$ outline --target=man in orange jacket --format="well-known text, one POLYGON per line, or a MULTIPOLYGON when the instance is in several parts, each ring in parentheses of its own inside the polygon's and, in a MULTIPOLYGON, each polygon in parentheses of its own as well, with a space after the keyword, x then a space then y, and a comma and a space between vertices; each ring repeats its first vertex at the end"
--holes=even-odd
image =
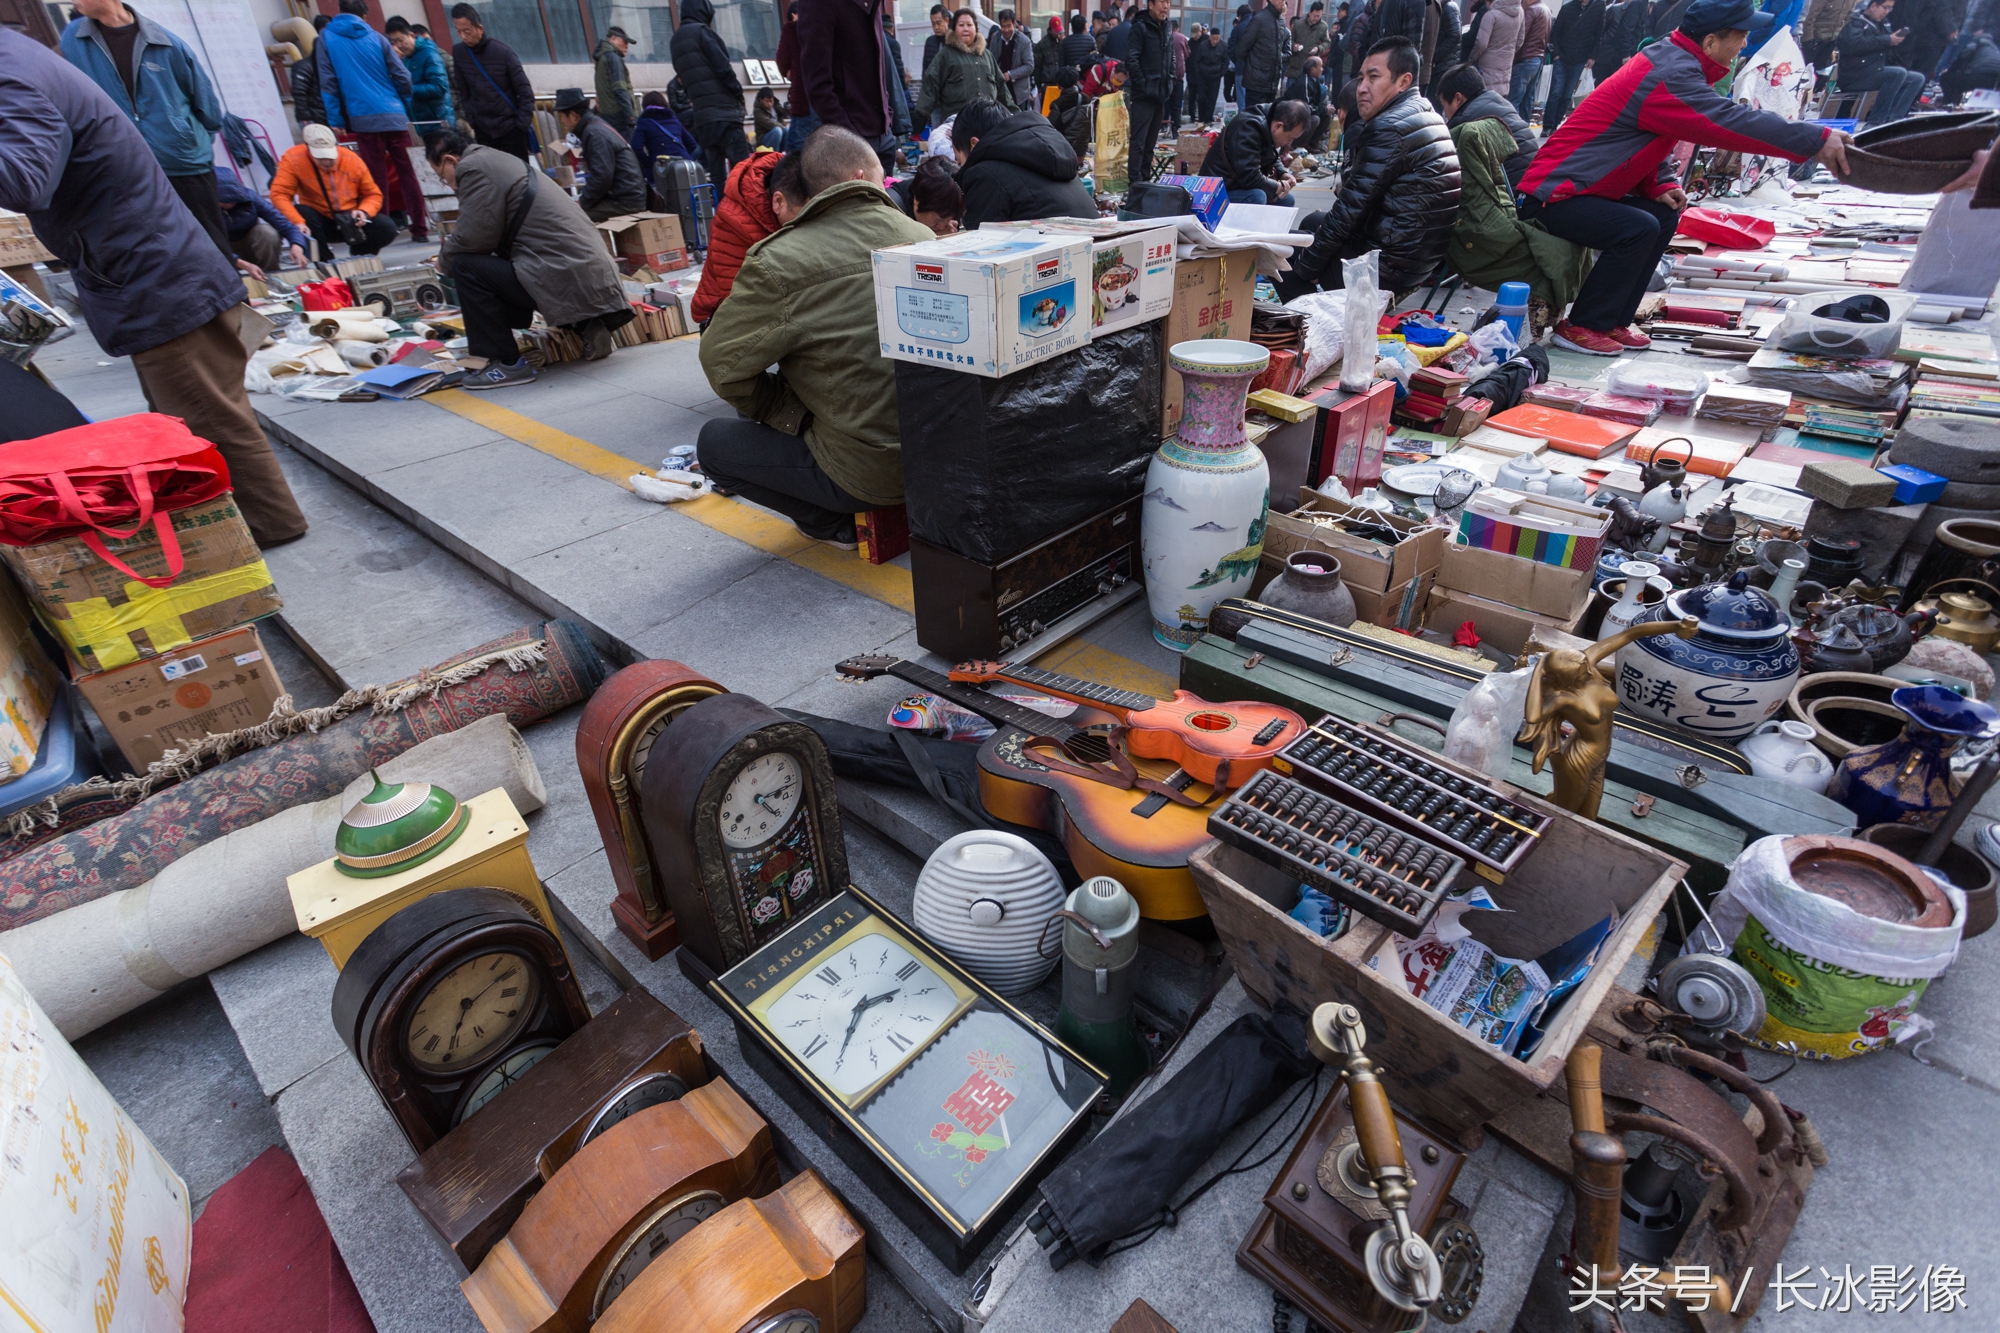
POLYGON ((384 197, 359 155, 338 146, 332 129, 314 123, 304 128, 304 143, 288 149, 280 158, 269 193, 276 208, 315 239, 325 256, 331 256, 334 243, 348 243, 350 256, 374 255, 394 240, 398 231, 393 221, 380 215, 384 197))

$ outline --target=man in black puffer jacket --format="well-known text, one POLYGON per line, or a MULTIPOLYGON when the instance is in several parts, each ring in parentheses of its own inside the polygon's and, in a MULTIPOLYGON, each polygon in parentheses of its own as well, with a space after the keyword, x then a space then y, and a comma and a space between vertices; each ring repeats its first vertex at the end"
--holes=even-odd
POLYGON ((988 98, 977 98, 961 109, 952 123, 951 140, 960 168, 957 179, 965 200, 960 229, 973 232, 986 222, 1031 220, 1053 217, 1097 218, 1094 200, 1078 178, 1078 157, 1070 143, 1046 119, 1032 111, 1011 111, 988 98))
POLYGON ((1341 260, 1379 249, 1379 289, 1400 295, 1429 280, 1443 256, 1459 205, 1459 162, 1445 122, 1413 86, 1420 66, 1416 47, 1405 38, 1387 38, 1369 47, 1356 88, 1362 124, 1347 128, 1356 141, 1333 208, 1305 218, 1297 229, 1314 233, 1314 241, 1277 281, 1284 300, 1321 287, 1342 286, 1341 260))
POLYGON ((1235 56, 1239 86, 1239 104, 1245 112, 1263 112, 1277 98, 1289 43, 1289 34, 1276 6, 1267 0, 1241 24, 1243 34, 1235 56))
POLYGON ((686 118, 707 159, 706 165, 711 181, 720 186, 734 165, 751 154, 743 129, 743 87, 725 45, 713 30, 712 0, 681 0, 679 25, 674 31, 669 48, 674 72, 692 106, 686 118))
POLYGON ((1268 118, 1249 112, 1231 118, 1220 133, 1215 135, 1198 174, 1223 179, 1229 201, 1254 204, 1290 205, 1293 179, 1279 167, 1278 152, 1298 140, 1315 121, 1311 110, 1303 101, 1291 100, 1274 103, 1268 118))
POLYGON ((1129 113, 1129 143, 1128 184, 1138 184, 1151 179, 1154 150, 1165 117, 1165 106, 1172 83, 1172 54, 1166 19, 1170 0, 1149 0, 1146 8, 1131 21, 1125 66, 1128 80, 1125 92, 1129 113))

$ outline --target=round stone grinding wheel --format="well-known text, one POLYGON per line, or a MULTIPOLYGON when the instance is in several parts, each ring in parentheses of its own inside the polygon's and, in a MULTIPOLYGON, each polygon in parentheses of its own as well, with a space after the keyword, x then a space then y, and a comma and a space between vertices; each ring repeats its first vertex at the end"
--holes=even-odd
POLYGON ((1890 453, 1895 462, 1910 464, 1959 483, 2000 484, 2000 422, 1977 421, 1965 418, 1920 418, 1911 421, 1896 433, 1890 453))
POLYGON ((1763 993, 1754 979, 1744 968, 1725 956, 1714 954, 1690 954, 1673 960, 1656 978, 1656 989, 1661 1002, 1693 1019, 1697 1026, 1710 1033, 1736 1032, 1753 1036, 1764 1024, 1766 1009, 1763 993))

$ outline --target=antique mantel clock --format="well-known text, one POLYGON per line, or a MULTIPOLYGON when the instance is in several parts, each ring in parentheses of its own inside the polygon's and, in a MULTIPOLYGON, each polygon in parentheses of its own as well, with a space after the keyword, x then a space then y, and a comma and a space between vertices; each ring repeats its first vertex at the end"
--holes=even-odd
POLYGON ((615 923, 650 959, 657 960, 677 945, 679 937, 660 869, 639 812, 639 791, 652 751, 669 724, 692 704, 727 691, 679 662, 657 659, 638 663, 614 673, 589 699, 575 737, 579 767, 618 889, 612 908, 615 923))
POLYGON ((748 696, 724 693, 692 704, 676 718, 671 733, 672 763, 650 763, 640 786, 643 822, 680 935, 682 968, 700 981, 734 965, 840 890, 848 878, 831 765, 824 744, 815 732, 748 696))
POLYGON ((334 988, 333 1023, 412 1145, 420 1152, 516 1081, 591 1017, 559 939, 513 896, 494 888, 464 888, 440 892, 394 914, 367 936, 348 959, 334 988))
POLYGON ((1105 1084, 1102 1075, 859 891, 850 888, 789 925, 709 985, 744 1032, 743 1057, 777 1088, 798 1094, 786 1098, 953 1272, 963 1272, 1080 1131, 1105 1084))

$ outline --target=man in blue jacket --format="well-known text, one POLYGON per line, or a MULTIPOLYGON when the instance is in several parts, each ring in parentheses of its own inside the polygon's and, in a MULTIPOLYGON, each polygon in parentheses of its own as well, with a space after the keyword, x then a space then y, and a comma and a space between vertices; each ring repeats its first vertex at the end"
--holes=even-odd
POLYGON ((77 69, 19 31, 0 28, 0 207, 25 213, 38 239, 72 271, 83 315, 100 348, 113 357, 130 356, 151 410, 182 418, 195 435, 216 445, 227 460, 238 506, 259 545, 267 547, 302 536, 308 527, 251 408, 243 385, 247 354, 237 331, 245 294, 237 272, 183 207, 127 111, 77 69))
POLYGON ((453 127, 455 123, 449 75, 442 52, 429 37, 418 33, 406 19, 398 15, 389 17, 384 26, 384 34, 403 62, 412 82, 412 91, 405 103, 415 137, 420 140, 438 129, 453 127))
POLYGON ((385 210, 407 219, 412 241, 428 240, 427 218, 421 189, 408 153, 410 120, 405 107, 414 90, 410 74, 389 41, 366 24, 366 0, 339 0, 340 12, 321 34, 314 53, 319 65, 321 94, 332 128, 347 131, 357 141, 356 150, 385 194, 385 210))
POLYGON ((308 237, 265 197, 245 186, 237 176, 217 171, 217 187, 225 224, 234 255, 264 271, 277 270, 283 257, 289 257, 292 266, 303 268, 307 262, 308 237))
POLYGON ((232 255, 216 191, 214 135, 221 127, 223 110, 212 85, 185 41, 150 19, 137 16, 119 0, 76 0, 77 15, 59 39, 62 56, 89 77, 134 124, 174 190, 223 255, 232 255))

